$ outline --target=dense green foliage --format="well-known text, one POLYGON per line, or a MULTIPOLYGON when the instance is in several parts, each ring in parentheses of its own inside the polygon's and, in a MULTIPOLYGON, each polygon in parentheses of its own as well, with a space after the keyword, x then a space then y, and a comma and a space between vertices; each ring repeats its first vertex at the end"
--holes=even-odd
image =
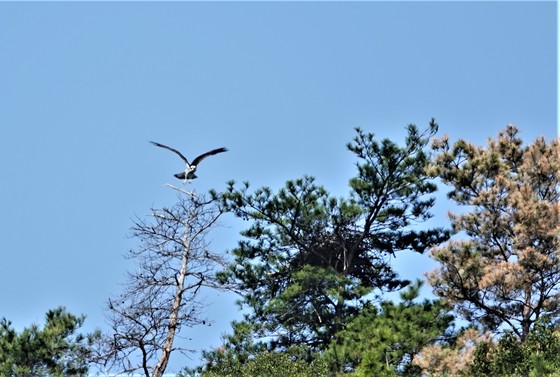
POLYGON ((524 342, 520 342, 518 337, 511 331, 505 333, 496 344, 484 342, 477 346, 474 362, 469 377, 484 377, 488 376, 501 377, 560 377, 560 335, 556 326, 550 323, 538 323, 533 330, 527 337, 524 342))
POLYGON ((250 338, 251 326, 244 322, 236 323, 234 334, 227 337, 227 346, 214 351, 205 353, 207 364, 203 367, 193 370, 186 370, 185 374, 204 377, 221 376, 336 376, 420 376, 421 369, 411 363, 414 355, 422 349, 425 345, 444 340, 449 336, 450 325, 453 318, 440 302, 427 300, 416 302, 422 282, 418 281, 402 293, 398 304, 386 300, 378 306, 372 304, 364 308, 346 327, 338 333, 325 351, 318 353, 310 353, 308 348, 295 346, 283 351, 269 351, 263 343, 243 342, 250 338))
POLYGON ((448 308, 444 307, 440 302, 427 300, 419 303, 413 302, 420 294, 421 281, 418 281, 400 294, 401 302, 396 304, 391 301, 383 301, 379 307, 372 305, 363 309, 357 317, 352 320, 345 329, 336 334, 336 338, 325 353, 327 360, 340 371, 347 370, 354 370, 356 376, 420 376, 420 369, 411 363, 414 356, 425 346, 444 339, 453 319, 451 315, 447 314, 448 308))
POLYGON ((294 348, 283 352, 264 351, 257 354, 254 358, 241 362, 225 356, 218 356, 218 362, 207 366, 204 371, 196 370, 186 370, 178 377, 189 376, 212 377, 322 377, 334 377, 334 374, 330 371, 329 366, 324 360, 314 360, 309 362, 301 358, 301 350, 294 348))
POLYGON ((19 333, 13 329, 10 322, 4 318, 0 323, 0 376, 85 376, 88 370, 91 342, 96 338, 96 334, 88 335, 76 334, 76 332, 83 324, 85 317, 77 317, 67 312, 63 307, 47 311, 44 327, 41 329, 38 325, 34 324, 24 329, 19 333))

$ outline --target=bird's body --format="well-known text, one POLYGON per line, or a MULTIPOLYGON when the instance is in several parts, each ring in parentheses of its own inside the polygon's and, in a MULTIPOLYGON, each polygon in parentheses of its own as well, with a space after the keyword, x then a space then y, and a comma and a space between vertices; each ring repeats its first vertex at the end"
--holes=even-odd
POLYGON ((173 175, 177 178, 185 182, 189 181, 189 182, 197 177, 195 173, 197 169, 199 163, 205 158, 212 155, 225 152, 228 150, 225 148, 221 148, 215 149, 198 156, 190 164, 186 157, 177 150, 163 144, 151 141, 153 145, 169 150, 177 154, 185 163, 185 171, 173 175))
POLYGON ((176 178, 181 180, 188 181, 197 178, 197 177, 194 172, 196 169, 191 167, 182 172, 173 175, 176 177, 176 178))

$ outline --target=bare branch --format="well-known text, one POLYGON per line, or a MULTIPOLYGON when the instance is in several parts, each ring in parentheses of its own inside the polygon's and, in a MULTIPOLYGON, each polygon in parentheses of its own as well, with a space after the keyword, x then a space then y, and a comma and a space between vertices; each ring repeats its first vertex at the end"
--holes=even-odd
POLYGON ((146 376, 159 377, 163 375, 173 352, 187 353, 192 351, 183 344, 176 344, 175 340, 188 328, 205 323, 202 313, 207 304, 200 296, 202 287, 224 289, 216 279, 216 272, 227 264, 222 255, 211 251, 205 237, 211 229, 218 225, 218 220, 223 212, 215 199, 208 200, 203 196, 177 188, 171 187, 179 192, 179 201, 170 208, 154 209, 147 220, 136 219, 132 228, 133 234, 140 242, 138 248, 130 251, 128 257, 136 261, 136 270, 129 273, 120 296, 108 300, 106 317, 111 329, 104 337, 97 350, 97 360, 101 368, 116 373, 141 373, 146 376))

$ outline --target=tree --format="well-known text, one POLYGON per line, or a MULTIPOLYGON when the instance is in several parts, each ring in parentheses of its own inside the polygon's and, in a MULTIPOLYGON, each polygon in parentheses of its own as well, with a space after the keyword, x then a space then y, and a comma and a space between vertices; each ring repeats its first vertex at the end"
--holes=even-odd
POLYGON ((519 338, 512 330, 506 330, 502 336, 493 336, 489 333, 482 334, 474 328, 463 329, 453 341, 426 347, 414 358, 414 363, 421 368, 423 376, 442 377, 560 377, 560 335, 558 331, 558 324, 548 318, 544 317, 539 320, 523 342, 519 342, 519 338))
POLYGON ((453 318, 449 313, 449 308, 444 306, 441 302, 428 300, 418 303, 414 301, 419 297, 422 282, 418 280, 400 294, 401 302, 396 304, 391 301, 383 301, 379 307, 372 305, 362 310, 358 316, 349 323, 345 329, 336 334, 336 338, 325 353, 325 357, 330 360, 330 364, 338 365, 341 371, 353 370, 356 376, 420 376, 421 369, 417 366, 412 364, 413 357, 424 347, 447 339, 451 334, 450 326, 453 318))
MULTIPOLYGON (((491 337, 490 333, 481 333, 480 330, 473 327, 461 329, 455 336, 437 344, 432 344, 425 347, 418 353, 414 357, 413 364, 419 367, 422 371, 422 376, 431 377, 468 377, 477 351, 478 344, 484 344, 490 341, 491 337)), ((494 376, 491 373, 487 376, 494 376)))
POLYGON ((208 200, 193 193, 184 193, 176 204, 170 208, 152 211, 151 221, 137 220, 133 228, 134 236, 140 240, 140 248, 130 251, 129 257, 138 261, 137 270, 129 274, 122 296, 108 300, 108 320, 112 331, 105 335, 98 349, 99 362, 105 370, 122 373, 139 372, 146 376, 161 377, 167 367, 170 356, 174 351, 187 352, 186 348, 173 342, 183 328, 199 325, 209 325, 208 321, 201 317, 201 309, 205 307, 198 295, 204 287, 219 288, 214 276, 216 268, 225 264, 224 260, 217 254, 209 250, 205 236, 216 224, 223 211, 216 200, 208 200))
POLYGON ((440 263, 440 267, 428 275, 430 284, 434 287, 434 292, 456 308, 468 320, 494 332, 507 327, 523 342, 530 333, 533 325, 543 316, 556 317, 560 312, 560 173, 560 152, 558 140, 547 143, 542 137, 524 147, 516 127, 510 125, 495 139, 490 139, 486 147, 478 147, 464 140, 459 140, 451 148, 447 137, 434 141, 434 149, 439 152, 430 171, 452 187, 449 197, 466 210, 460 214, 450 214, 453 230, 461 237, 431 251, 433 258, 440 263))
POLYGON ((4 318, 0 322, 0 375, 17 377, 22 376, 86 376, 87 374, 92 350, 91 345, 100 334, 96 332, 86 335, 76 333, 86 319, 83 315, 79 317, 68 313, 63 306, 46 312, 45 323, 42 329, 35 323, 18 334, 13 328, 10 321, 4 318))
POLYGON ((232 252, 236 261, 221 275, 222 281, 236 285, 242 295, 241 306, 252 309, 244 320, 252 328, 243 334, 251 338, 240 342, 246 345, 253 345, 265 337, 271 341, 267 343, 270 349, 288 349, 293 346, 307 347, 309 354, 326 348, 338 331, 359 312, 363 304, 381 292, 395 290, 406 286, 410 282, 400 279, 390 266, 390 259, 401 250, 421 251, 447 238, 447 234, 441 229, 418 230, 413 227, 431 217, 429 210, 435 200, 428 196, 437 189, 424 172, 430 161, 425 147, 438 128, 433 119, 428 129, 421 134, 413 124, 409 126, 405 145, 401 147, 389 140, 376 141, 373 134, 357 129, 357 137, 347 146, 359 159, 357 176, 350 181, 351 194, 348 199, 333 197, 310 176, 290 181, 275 194, 267 186, 250 193, 248 182, 239 188, 232 181, 222 196, 224 207, 243 219, 252 221, 250 227, 241 233, 245 237, 232 252))
POLYGON ((489 341, 480 343, 475 351, 473 364, 470 370, 469 377, 484 377, 488 376, 501 377, 521 377, 525 376, 536 377, 560 377, 560 336, 557 325, 546 319, 539 321, 523 343, 519 342, 517 336, 509 330, 496 342, 489 341))
MULTIPOLYGON (((256 355, 252 358, 243 362, 236 358, 223 358, 220 362, 207 365, 206 369, 198 368, 194 370, 186 369, 179 377, 185 376, 208 377, 283 377, 287 376, 296 377, 336 377, 330 370, 328 363, 323 360, 316 360, 308 362, 299 358, 299 350, 295 349, 290 349, 285 352, 264 351, 256 355)), ((224 352, 221 348, 219 352, 224 352)))

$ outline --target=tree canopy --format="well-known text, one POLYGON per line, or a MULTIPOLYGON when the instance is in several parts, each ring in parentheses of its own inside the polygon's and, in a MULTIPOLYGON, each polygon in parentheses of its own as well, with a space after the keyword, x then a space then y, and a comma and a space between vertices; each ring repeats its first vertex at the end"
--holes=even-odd
POLYGON ((429 274, 429 281, 437 295, 456 307, 467 320, 479 324, 493 332, 505 325, 523 341, 529 334, 534 323, 544 316, 557 318, 560 313, 560 153, 558 139, 548 143, 542 137, 525 147, 515 126, 509 126, 494 139, 489 139, 487 147, 479 147, 461 139, 451 146, 447 138, 434 141, 434 149, 439 152, 433 163, 432 172, 453 188, 448 197, 465 209, 459 214, 449 214, 453 229, 460 237, 432 250, 433 257, 441 267, 429 274))
POLYGON ((76 333, 85 320, 85 316, 76 316, 70 313, 62 306, 48 311, 45 316, 45 325, 41 328, 37 323, 25 328, 19 333, 13 328, 11 322, 4 318, 0 322, 0 375, 17 377, 32 376, 83 376, 87 375, 92 350, 91 345, 100 335, 96 333, 88 334, 76 333))
MULTIPOLYGON (((335 336, 373 300, 385 292, 401 289, 411 282, 398 276, 390 262, 400 251, 409 250, 421 253, 449 237, 444 229, 417 226, 431 217, 430 210, 434 202, 433 194, 437 188, 426 172, 431 160, 427 146, 438 128, 434 120, 423 133, 414 125, 407 126, 407 136, 402 146, 388 139, 377 141, 373 135, 356 128, 356 138, 346 146, 357 158, 357 175, 349 181, 350 192, 347 198, 336 198, 309 176, 289 181, 275 193, 268 186, 251 191, 248 183, 238 186, 232 181, 224 192, 216 195, 221 198, 224 208, 250 223, 249 227, 241 233, 244 238, 232 252, 235 261, 221 275, 222 281, 235 286, 242 296, 241 305, 248 310, 243 322, 234 324, 234 334, 226 340, 225 348, 233 347, 237 358, 249 360, 251 354, 262 348, 279 351, 297 347, 303 349, 301 357, 311 359, 314 353, 328 348, 335 336)), ((205 354, 212 363, 218 360, 220 355, 205 354)))
POLYGON ((412 363, 413 358, 424 346, 443 341, 452 336, 452 326, 453 316, 448 314, 449 308, 445 306, 439 301, 425 299, 421 302, 416 302, 420 294, 422 281, 418 280, 404 291, 400 293, 400 303, 395 303, 389 300, 384 300, 379 306, 373 305, 368 305, 342 330, 336 334, 335 338, 331 343, 324 356, 338 371, 355 371, 355 376, 420 376, 421 369, 412 363))

